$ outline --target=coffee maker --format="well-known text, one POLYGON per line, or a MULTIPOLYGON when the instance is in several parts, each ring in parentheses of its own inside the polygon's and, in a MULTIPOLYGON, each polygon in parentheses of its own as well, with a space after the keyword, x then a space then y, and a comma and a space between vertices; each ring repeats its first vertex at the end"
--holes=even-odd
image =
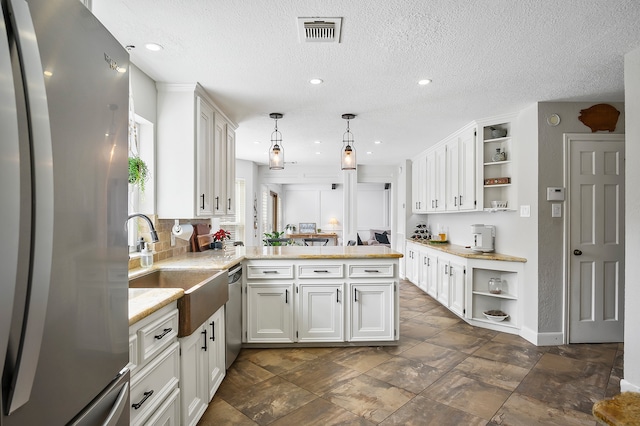
POLYGON ((473 224, 472 226, 473 243, 470 250, 485 253, 494 251, 495 239, 495 226, 491 225, 477 224, 473 224))

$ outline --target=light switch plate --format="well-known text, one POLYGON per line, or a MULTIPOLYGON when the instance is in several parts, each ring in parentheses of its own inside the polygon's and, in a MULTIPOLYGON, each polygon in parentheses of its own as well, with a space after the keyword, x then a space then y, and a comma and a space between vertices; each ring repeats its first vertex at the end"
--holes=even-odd
POLYGON ((560 204, 552 204, 552 217, 562 217, 562 205, 560 204))
POLYGON ((520 208, 520 217, 530 217, 530 205, 521 205, 520 208))

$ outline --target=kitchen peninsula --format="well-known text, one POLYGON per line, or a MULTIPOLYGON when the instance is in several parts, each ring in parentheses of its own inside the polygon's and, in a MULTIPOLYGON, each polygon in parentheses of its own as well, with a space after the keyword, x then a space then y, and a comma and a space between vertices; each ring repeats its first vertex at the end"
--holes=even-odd
MULTIPOLYGON (((150 268, 136 268, 129 272, 130 280, 156 270, 226 270, 243 263, 243 342, 250 346, 272 343, 333 343, 398 341, 398 290, 399 278, 398 261, 403 255, 383 246, 284 246, 274 247, 252 246, 185 254, 157 262, 150 268), (330 324, 317 324, 313 321, 324 321, 331 311, 330 324), (373 311, 371 306, 384 306, 385 312, 373 311), (271 329, 273 321, 279 321, 279 325, 271 329), (326 325, 331 331, 321 331, 326 325)), ((141 289, 130 289, 130 325, 180 297, 181 292, 162 289, 145 292, 141 289)))

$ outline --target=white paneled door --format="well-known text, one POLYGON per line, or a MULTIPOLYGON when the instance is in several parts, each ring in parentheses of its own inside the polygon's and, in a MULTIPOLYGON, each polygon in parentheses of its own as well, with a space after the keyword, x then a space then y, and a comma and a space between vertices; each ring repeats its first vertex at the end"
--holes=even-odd
POLYGON ((625 168, 624 149, 624 135, 611 135, 597 134, 589 135, 569 134, 564 136, 568 155, 568 187, 569 191, 568 216, 569 231, 568 242, 569 290, 569 339, 570 343, 623 342, 624 314, 624 172, 625 168))

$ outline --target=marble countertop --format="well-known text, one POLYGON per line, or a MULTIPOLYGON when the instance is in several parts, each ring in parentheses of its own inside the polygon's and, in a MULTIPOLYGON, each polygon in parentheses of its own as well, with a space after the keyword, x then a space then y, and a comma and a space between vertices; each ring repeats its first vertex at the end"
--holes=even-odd
POLYGON ((173 288, 144 288, 142 289, 129 289, 129 299, 128 303, 129 309, 129 326, 135 323, 172 302, 182 297, 184 293, 183 289, 173 288))
POLYGON ((483 253, 477 252, 465 247, 448 243, 431 243, 427 241, 421 241, 409 239, 407 241, 424 246, 450 254, 466 258, 474 259, 503 261, 516 262, 520 262, 524 263, 527 262, 527 258, 518 257, 494 252, 488 253, 483 253))

